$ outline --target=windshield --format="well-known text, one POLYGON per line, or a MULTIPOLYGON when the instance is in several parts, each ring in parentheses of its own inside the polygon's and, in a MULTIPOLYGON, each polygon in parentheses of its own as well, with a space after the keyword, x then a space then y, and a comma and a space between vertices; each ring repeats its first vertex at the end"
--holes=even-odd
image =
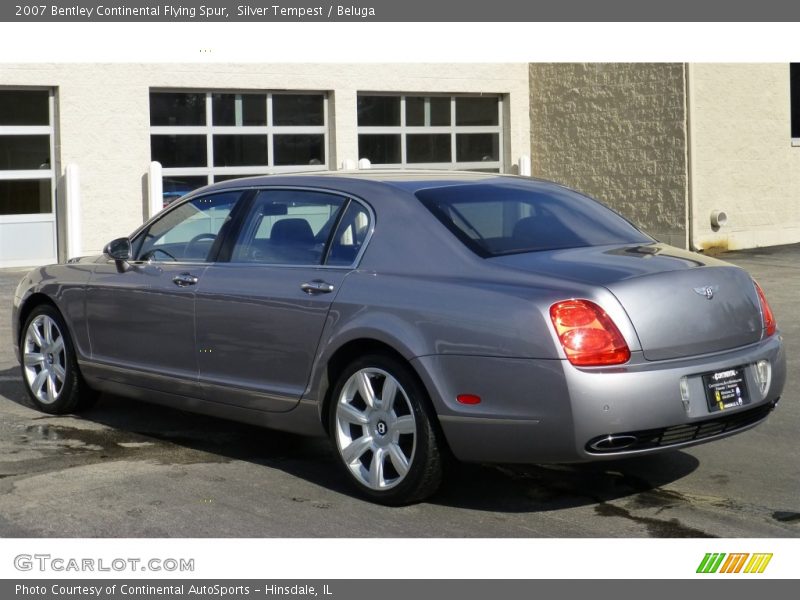
POLYGON ((482 257, 546 250, 602 245, 653 242, 652 238, 644 234, 623 218, 598 202, 570 190, 553 185, 545 187, 522 180, 518 182, 459 185, 421 190, 415 194, 425 206, 454 234, 468 247, 482 257))

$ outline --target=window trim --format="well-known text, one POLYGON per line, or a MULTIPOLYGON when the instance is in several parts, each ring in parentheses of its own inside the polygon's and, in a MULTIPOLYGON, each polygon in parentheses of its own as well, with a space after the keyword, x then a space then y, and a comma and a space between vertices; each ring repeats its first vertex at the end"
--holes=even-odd
POLYGON ((505 107, 506 99, 503 94, 438 93, 418 92, 380 92, 358 91, 357 96, 376 96, 400 98, 400 124, 392 126, 359 126, 356 118, 356 136, 373 134, 384 135, 400 135, 400 163, 372 163, 370 167, 378 169, 427 169, 474 170, 497 169, 499 173, 504 173, 505 157, 504 137, 505 123, 505 107), (406 126, 406 97, 422 97, 426 99, 425 115, 429 115, 428 98, 450 98, 450 126, 406 126), (415 134, 450 134, 450 161, 421 163, 407 161, 407 136, 415 134), (489 126, 460 126, 456 124, 456 99, 461 98, 479 98, 489 97, 498 99, 498 124, 489 126), (457 161, 457 134, 498 134, 498 161, 457 161))
POLYGON ((206 135, 206 165, 201 167, 162 167, 163 177, 206 177, 206 185, 218 182, 217 176, 238 177, 285 173, 328 171, 332 156, 331 147, 331 131, 329 103, 329 93, 325 91, 305 90, 258 90, 224 89, 202 90, 186 88, 150 88, 148 93, 184 93, 205 94, 205 125, 169 126, 149 126, 149 136, 160 135, 206 135), (267 125, 251 126, 218 126, 213 124, 213 98, 214 94, 262 94, 266 96, 266 111, 267 125), (267 164, 263 165, 237 166, 214 166, 214 155, 213 140, 215 135, 266 135, 268 151, 267 164), (298 126, 272 125, 272 98, 279 95, 298 95, 321 96, 323 100, 323 124, 315 126, 298 126), (325 154, 325 161, 319 165, 275 165, 274 135, 322 135, 325 154))

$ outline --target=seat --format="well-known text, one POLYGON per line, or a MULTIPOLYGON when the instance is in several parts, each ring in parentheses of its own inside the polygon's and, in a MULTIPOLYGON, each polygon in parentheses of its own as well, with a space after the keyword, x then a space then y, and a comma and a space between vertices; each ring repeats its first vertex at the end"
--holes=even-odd
POLYGON ((544 249, 568 247, 576 244, 577 239, 575 234, 566 227, 560 220, 549 214, 534 215, 520 219, 515 225, 512 232, 512 238, 517 246, 534 249, 544 249))
POLYGON ((270 235, 270 239, 273 245, 296 246, 303 246, 310 247, 315 244, 315 240, 313 232, 307 220, 300 218, 288 218, 279 220, 273 224, 270 235))

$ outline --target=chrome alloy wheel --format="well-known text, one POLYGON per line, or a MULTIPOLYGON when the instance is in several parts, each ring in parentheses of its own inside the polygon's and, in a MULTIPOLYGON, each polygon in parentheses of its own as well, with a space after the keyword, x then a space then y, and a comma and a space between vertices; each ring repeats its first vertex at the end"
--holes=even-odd
POLYGON ((56 322, 48 315, 42 314, 31 321, 25 333, 23 351, 24 371, 27 384, 35 397, 43 404, 51 404, 57 401, 63 390, 67 375, 67 358, 64 338, 56 322))
POLYGON ((340 456, 358 482, 372 490, 381 491, 390 489, 401 483, 411 468, 417 444, 417 429, 413 410, 407 394, 396 378, 387 372, 378 368, 371 367, 361 369, 352 374, 342 388, 337 401, 335 416, 335 437, 340 456))

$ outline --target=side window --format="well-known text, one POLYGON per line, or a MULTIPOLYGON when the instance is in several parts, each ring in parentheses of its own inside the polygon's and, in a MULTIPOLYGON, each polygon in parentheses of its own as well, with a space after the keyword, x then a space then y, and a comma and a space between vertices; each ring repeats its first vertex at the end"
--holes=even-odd
POLYGON ((327 259, 325 264, 333 266, 348 266, 354 263, 367 236, 370 226, 370 220, 368 212, 362 205, 355 201, 351 201, 340 222, 333 237, 327 259))
POLYGON ((242 192, 236 191, 196 198, 170 211, 157 221, 135 241, 134 247, 139 246, 136 254, 137 260, 192 262, 203 262, 207 260, 224 225, 228 222, 231 213, 242 192))
POLYGON ((231 260, 235 262, 249 262, 267 264, 302 265, 318 265, 322 263, 323 255, 332 228, 337 221, 339 214, 346 202, 345 198, 333 194, 301 190, 263 190, 254 199, 253 205, 234 247, 231 260))

